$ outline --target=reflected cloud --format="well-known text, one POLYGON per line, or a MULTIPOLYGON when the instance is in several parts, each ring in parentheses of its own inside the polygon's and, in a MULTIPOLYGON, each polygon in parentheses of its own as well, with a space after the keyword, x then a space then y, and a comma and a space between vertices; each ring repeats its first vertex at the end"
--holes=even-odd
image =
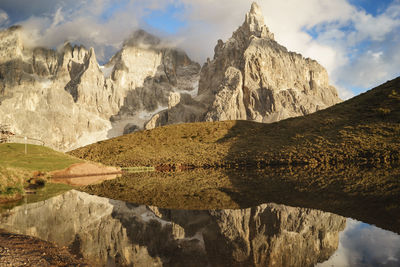
POLYGON ((339 266, 343 267, 350 266, 400 266, 400 236, 394 233, 351 219, 347 219, 347 226, 344 232, 340 234, 339 248, 331 258, 322 264, 317 265, 318 267, 339 266))

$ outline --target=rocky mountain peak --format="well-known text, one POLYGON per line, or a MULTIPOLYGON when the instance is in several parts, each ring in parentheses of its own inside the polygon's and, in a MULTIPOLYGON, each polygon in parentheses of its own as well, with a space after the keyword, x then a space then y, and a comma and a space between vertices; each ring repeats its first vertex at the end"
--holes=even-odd
POLYGON ((93 47, 91 47, 87 55, 85 56, 87 57, 86 61, 87 69, 90 66, 94 66, 98 67, 98 63, 96 57, 95 52, 93 47))
POLYGON ((314 60, 307 59, 298 53, 290 52, 283 46, 276 42, 273 35, 264 23, 264 17, 260 7, 254 2, 243 23, 226 42, 219 40, 214 50, 215 54, 213 60, 208 60, 201 69, 197 98, 185 101, 182 97, 179 104, 171 105, 170 109, 153 117, 149 124, 149 127, 185 122, 201 121, 246 120, 269 123, 292 117, 305 115, 328 107, 340 102, 336 89, 330 85, 327 71, 314 60))
POLYGON ((255 2, 253 2, 250 10, 251 11, 246 14, 246 23, 251 24, 265 25, 264 19, 264 17, 260 6, 255 2))
POLYGON ((244 33, 246 37, 251 37, 249 36, 253 35, 259 38, 267 38, 274 39, 274 36, 269 30, 265 24, 264 17, 260 6, 255 2, 253 2, 250 11, 246 14, 245 19, 245 21, 238 31, 239 32, 243 34, 244 33))
POLYGON ((22 33, 22 27, 18 25, 17 26, 13 26, 5 30, 0 31, 0 62, 6 62, 13 59, 17 58, 21 56, 23 52, 23 45, 21 33, 22 33))
POLYGON ((260 6, 255 2, 253 2, 251 6, 251 7, 250 13, 252 14, 259 15, 261 14, 262 16, 262 12, 260 6))
POLYGON ((161 42, 161 40, 157 37, 145 31, 140 29, 141 30, 136 30, 124 43, 123 47, 130 46, 158 46, 161 42))

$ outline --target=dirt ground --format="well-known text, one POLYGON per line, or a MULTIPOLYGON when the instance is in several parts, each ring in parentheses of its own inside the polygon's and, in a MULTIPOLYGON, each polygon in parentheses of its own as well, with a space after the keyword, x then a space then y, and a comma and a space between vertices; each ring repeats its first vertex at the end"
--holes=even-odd
POLYGON ((111 180, 116 178, 121 172, 120 168, 104 166, 99 164, 88 163, 86 162, 84 163, 80 163, 74 164, 67 168, 63 170, 54 171, 49 174, 52 176, 51 182, 56 183, 61 183, 68 184, 74 186, 81 186, 100 183, 106 180, 111 180))
POLYGON ((15 234, 10 234, 0 229, 0 266, 4 267, 33 266, 39 266, 43 267, 50 266, 91 266, 81 259, 78 259, 74 256, 65 248, 60 248, 53 244, 39 239, 27 236, 15 234))

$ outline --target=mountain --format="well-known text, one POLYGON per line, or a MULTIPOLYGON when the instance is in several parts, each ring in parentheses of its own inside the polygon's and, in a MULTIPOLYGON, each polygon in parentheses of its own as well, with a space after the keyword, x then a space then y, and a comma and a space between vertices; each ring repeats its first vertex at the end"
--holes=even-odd
POLYGON ((254 3, 243 24, 227 42, 218 41, 213 61, 208 60, 202 68, 182 51, 141 30, 134 32, 123 44, 121 49, 103 66, 99 66, 94 49, 67 43, 58 50, 25 46, 26 33, 19 25, 0 32, 0 124, 9 125, 12 132, 19 136, 26 136, 44 141, 47 146, 64 151, 69 150, 102 140, 144 129, 150 129, 161 125, 199 121, 246 120, 261 122, 272 122, 291 117, 308 114, 340 102, 335 88, 330 86, 326 70, 314 60, 304 58, 298 54, 291 52, 276 42, 266 26, 260 8, 254 3))
POLYGON ((145 128, 150 129, 157 126, 182 122, 235 120, 247 120, 270 123, 291 117, 306 115, 326 108, 340 102, 336 89, 330 85, 327 71, 316 61, 289 51, 274 40, 274 36, 265 25, 263 15, 259 6, 254 2, 246 16, 243 25, 238 28, 227 42, 219 41, 215 48, 214 60, 208 60, 201 69, 199 85, 199 95, 193 99, 188 96, 177 96, 171 108, 156 115, 145 128))
POLYGON ((10 126, 10 130, 15 134, 43 140, 47 146, 60 150, 67 150, 143 128, 144 124, 155 113, 168 107, 168 101, 171 93, 176 91, 196 94, 200 66, 190 60, 183 51, 171 48, 161 43, 159 39, 143 31, 136 31, 124 44, 121 50, 104 66, 99 66, 93 47, 88 50, 82 46, 73 46, 67 42, 60 50, 24 47, 24 32, 21 26, 15 26, 0 32, 0 123, 10 126))

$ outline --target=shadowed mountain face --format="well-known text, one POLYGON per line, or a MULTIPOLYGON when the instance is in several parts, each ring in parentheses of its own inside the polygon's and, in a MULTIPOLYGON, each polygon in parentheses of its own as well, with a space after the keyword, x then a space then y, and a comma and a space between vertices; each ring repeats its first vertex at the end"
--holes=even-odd
POLYGON ((296 208, 273 204, 264 204, 257 207, 240 210, 221 210, 199 211, 167 210, 149 206, 139 206, 89 195, 76 191, 70 191, 60 196, 44 201, 15 208, 0 216, 0 227, 8 231, 30 235, 54 242, 61 246, 68 246, 72 252, 91 260, 97 260, 99 264, 111 266, 115 263, 119 266, 238 266, 310 266, 328 259, 338 247, 339 234, 345 227, 346 220, 342 217, 316 210, 296 208))

